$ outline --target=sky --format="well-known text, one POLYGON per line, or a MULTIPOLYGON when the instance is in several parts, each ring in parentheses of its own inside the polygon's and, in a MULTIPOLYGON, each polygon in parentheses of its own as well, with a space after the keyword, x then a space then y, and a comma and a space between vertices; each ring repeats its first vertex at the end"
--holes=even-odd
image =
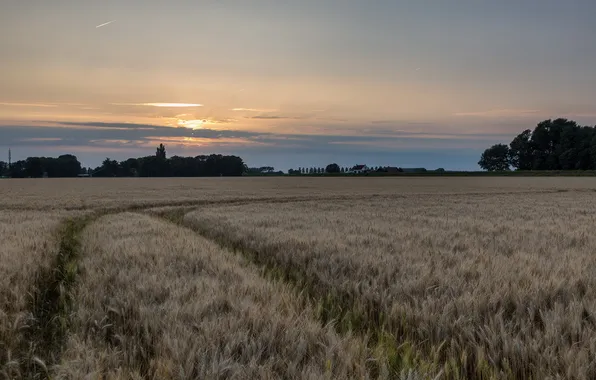
POLYGON ((509 143, 514 136, 548 118, 566 117, 585 125, 596 125, 596 25, 593 21, 596 7, 594 0, 408 0, 68 0, 2 0, 0 23, 0 161, 11 147, 13 160, 35 155, 53 156, 74 153, 85 166, 98 166, 105 157, 119 160, 153 154, 158 143, 165 143, 168 155, 237 154, 250 166, 273 166, 279 169, 319 166, 334 162, 344 166, 359 164, 475 170, 482 151, 494 143, 509 143))

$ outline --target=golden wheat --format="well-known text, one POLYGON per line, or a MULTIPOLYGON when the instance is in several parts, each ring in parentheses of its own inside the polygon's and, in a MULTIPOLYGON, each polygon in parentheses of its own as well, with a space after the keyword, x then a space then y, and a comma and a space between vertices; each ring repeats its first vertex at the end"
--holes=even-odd
POLYGON ((596 267, 594 227, 596 181, 590 178, 263 178, 12 180, 2 182, 0 218, 0 377, 117 378, 417 378, 481 378, 588 379, 596 377, 596 267), (248 263, 193 232, 154 217, 129 212, 150 209, 217 241, 239 250, 254 263, 248 263), (78 235, 85 222, 61 233, 60 221, 80 215, 80 210, 92 210, 105 215, 78 235), (181 210, 197 210, 180 219, 181 210))
POLYGON ((589 379, 596 377, 596 240, 593 232, 596 222, 596 205, 590 192, 562 192, 530 195, 414 195, 398 199, 392 198, 344 202, 312 202, 209 207, 186 215, 186 221, 204 233, 257 255, 262 263, 291 269, 311 285, 317 298, 336 297, 341 306, 351 308, 365 328, 378 328, 391 333, 397 343, 412 342, 419 351, 436 355, 431 359, 454 364, 444 367, 461 377, 548 378, 589 379), (439 345, 443 353, 435 353, 439 345))
POLYGON ((58 242, 55 235, 60 222, 66 213, 52 212, 41 213, 33 211, 0 211, 0 327, 0 375, 9 378, 20 377, 21 368, 24 360, 31 360, 36 348, 31 346, 31 342, 26 342, 23 335, 25 328, 33 322, 30 307, 37 282, 46 272, 51 271, 52 265, 58 251, 58 242))
POLYGON ((596 181, 592 178, 514 178, 504 177, 478 178, 472 177, 450 178, 413 177, 363 178, 355 177, 324 178, 265 177, 223 178, 128 178, 28 179, 3 181, 0 189, 1 209, 27 209, 31 210, 62 209, 94 209, 110 207, 169 205, 174 202, 179 203, 249 200, 263 198, 276 198, 281 199, 310 197, 314 198, 335 196, 356 197, 379 195, 434 194, 441 193, 458 194, 481 193, 531 193, 555 191, 563 189, 596 190, 596 181))
POLYGON ((367 378, 366 366, 367 352, 364 342, 352 337, 339 337, 330 326, 321 327, 313 318, 308 305, 301 305, 283 284, 274 285, 262 279, 254 268, 191 231, 144 215, 126 213, 101 218, 87 229, 83 237, 82 275, 79 288, 75 293, 77 304, 75 323, 58 377, 77 379, 88 376, 110 378, 193 379, 279 379, 367 378))

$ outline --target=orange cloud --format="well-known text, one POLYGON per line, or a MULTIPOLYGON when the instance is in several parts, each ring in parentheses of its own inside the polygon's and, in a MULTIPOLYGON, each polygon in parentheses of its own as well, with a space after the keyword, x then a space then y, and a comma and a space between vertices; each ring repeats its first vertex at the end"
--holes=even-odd
POLYGON ((495 109, 493 110, 480 111, 470 112, 463 112, 455 113, 454 116, 462 116, 485 117, 510 117, 531 116, 535 116, 536 113, 540 112, 539 110, 529 109, 495 109))
POLYGON ((53 138, 47 137, 49 138, 24 138, 19 141, 30 142, 42 142, 57 141, 61 141, 64 139, 60 138, 53 138))
POLYGON ((243 146, 266 145, 272 145, 264 142, 259 142, 245 138, 225 137, 215 139, 211 138, 196 137, 158 136, 147 136, 146 138, 148 147, 160 142, 172 145, 185 147, 210 146, 243 146))
POLYGON ((236 112, 259 112, 257 113, 264 112, 275 112, 278 110, 274 109, 264 109, 246 108, 234 108, 230 110, 236 112))
POLYGON ((53 108, 59 106, 55 104, 34 103, 18 103, 4 102, 0 102, 0 106, 13 107, 34 107, 53 108))
POLYGON ((111 105, 126 106, 146 106, 151 107, 172 108, 186 108, 203 107, 203 104, 189 103, 111 103, 111 105))

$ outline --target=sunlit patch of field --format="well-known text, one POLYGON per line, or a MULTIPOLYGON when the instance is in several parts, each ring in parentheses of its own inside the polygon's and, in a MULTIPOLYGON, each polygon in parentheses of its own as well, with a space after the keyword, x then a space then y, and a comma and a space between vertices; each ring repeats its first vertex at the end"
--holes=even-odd
POLYGON ((254 178, 10 180, 0 182, 0 378, 253 378, 566 379, 596 379, 596 238, 592 235, 596 222, 596 180, 589 178, 254 178))

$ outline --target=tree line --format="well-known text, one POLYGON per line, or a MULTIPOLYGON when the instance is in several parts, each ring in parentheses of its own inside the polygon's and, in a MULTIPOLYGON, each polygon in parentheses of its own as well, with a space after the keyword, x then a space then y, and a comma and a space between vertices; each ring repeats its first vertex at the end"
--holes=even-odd
POLYGON ((167 159, 165 145, 160 144, 155 155, 138 158, 130 158, 123 161, 119 161, 106 158, 98 168, 83 168, 75 155, 62 155, 57 158, 41 157, 30 157, 25 160, 16 161, 9 166, 6 162, 0 162, 0 175, 15 178, 66 177, 76 177, 82 174, 97 177, 194 177, 217 176, 241 176, 247 169, 241 157, 215 154, 192 157, 173 156, 167 159))
POLYGON ((512 140, 509 145, 501 144, 494 145, 484 151, 478 163, 482 169, 490 171, 506 171, 512 168, 519 170, 596 170, 596 126, 580 126, 574 121, 562 118, 545 120, 537 124, 533 131, 529 129, 523 131, 512 140))
POLYGON ((62 155, 57 158, 49 157, 30 157, 24 160, 20 160, 15 162, 10 165, 4 162, 0 162, 0 172, 1 176, 17 178, 25 178, 29 177, 33 178, 48 177, 77 177, 82 171, 82 167, 76 156, 68 154, 62 155))
MULTIPOLYGON (((326 166, 325 168, 321 167, 312 167, 308 168, 304 167, 300 167, 297 169, 289 169, 287 173, 291 175, 306 174, 312 174, 335 173, 349 173, 357 168, 357 166, 347 167, 340 167, 337 163, 333 163, 326 166)), ((387 167, 378 166, 374 166, 368 169, 368 170, 372 172, 384 172, 389 171, 387 167)), ((401 168, 394 167, 394 172, 402 172, 405 171, 401 168)))

